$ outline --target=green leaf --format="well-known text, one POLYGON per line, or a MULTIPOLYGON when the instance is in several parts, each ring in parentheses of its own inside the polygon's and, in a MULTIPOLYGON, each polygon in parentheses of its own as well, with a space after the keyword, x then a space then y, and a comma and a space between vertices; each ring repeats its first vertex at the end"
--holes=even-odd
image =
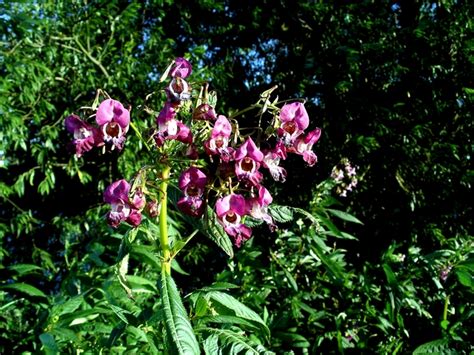
MULTIPOLYGON (((232 311, 233 314, 230 314, 257 323, 267 337, 271 334, 268 327, 261 317, 254 311, 242 303, 232 296, 228 294, 218 291, 211 291, 205 295, 206 298, 211 300, 214 307, 216 303, 217 303, 232 311)), ((219 313, 225 315, 229 315, 229 314, 219 313)))
POLYGON ((190 274, 182 269, 180 265, 179 264, 176 259, 173 259, 171 262, 171 268, 177 272, 183 275, 185 275, 189 276, 190 274))
POLYGON ((324 209, 327 211, 337 217, 343 220, 350 222, 361 224, 363 224, 361 221, 352 215, 346 212, 338 210, 332 209, 324 209))
POLYGON ((386 275, 387 281, 390 286, 395 289, 396 288, 397 288, 398 283, 396 277, 391 268, 388 264, 383 264, 383 269, 386 275))
POLYGON ((455 272, 458 279, 461 284, 465 286, 470 288, 474 288, 474 277, 469 271, 462 269, 456 269, 455 272))
POLYGON ((42 291, 35 287, 25 283, 15 283, 13 284, 0 286, 0 289, 4 289, 17 291, 25 293, 31 296, 48 298, 47 297, 47 295, 42 291))
POLYGON ((77 296, 72 298, 63 304, 57 306, 57 312, 58 316, 64 315, 66 314, 70 314, 76 311, 80 306, 83 303, 84 299, 82 296, 77 296))
POLYGON ((40 340, 43 345, 46 354, 57 354, 59 353, 59 349, 53 336, 49 333, 44 333, 39 336, 40 340))
POLYGON ((179 293, 177 289, 174 281, 163 267, 160 288, 164 313, 165 317, 165 320, 169 350, 172 354, 200 354, 199 346, 198 344, 179 293))
POLYGON ((210 337, 217 336, 221 344, 221 345, 216 348, 214 337, 208 343, 208 352, 205 354, 244 354, 248 355, 253 354, 267 354, 269 353, 263 346, 256 344, 247 337, 233 331, 225 329, 207 328, 198 329, 207 333, 211 333, 210 337), (215 352, 217 348, 220 351, 215 352))
POLYGON ((22 275, 29 274, 33 272, 43 270, 39 266, 31 264, 18 264, 10 266, 7 268, 9 269, 16 272, 20 275, 22 275))
POLYGON ((206 355, 212 355, 219 354, 219 347, 218 343, 219 339, 217 335, 216 334, 212 334, 204 340, 203 344, 203 348, 206 355))
POLYGON ((294 347, 299 348, 306 348, 310 347, 310 344, 308 340, 303 336, 299 334, 279 331, 274 334, 275 336, 276 337, 290 344, 294 347))
POLYGON ((445 339, 440 339, 432 341, 423 344, 419 346, 414 350, 413 355, 430 354, 446 354, 455 353, 449 346, 449 340, 445 339))
POLYGON ((201 231, 206 235, 212 240, 231 258, 233 258, 234 254, 232 242, 230 238, 222 227, 217 220, 217 217, 214 211, 208 206, 207 211, 207 216, 208 216, 206 228, 201 231))
POLYGON ((289 222, 293 220, 293 212, 291 208, 287 206, 284 206, 272 204, 268 207, 268 212, 275 221, 279 223, 284 223, 289 222))

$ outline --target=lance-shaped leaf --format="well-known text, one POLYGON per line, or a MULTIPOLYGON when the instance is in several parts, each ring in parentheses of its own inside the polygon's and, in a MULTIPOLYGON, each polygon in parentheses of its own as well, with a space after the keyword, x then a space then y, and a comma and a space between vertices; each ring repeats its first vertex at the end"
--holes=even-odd
POLYGON ((186 311, 183 305, 181 298, 174 281, 167 271, 163 267, 160 288, 166 327, 168 344, 168 350, 173 354, 200 354, 200 350, 186 311))

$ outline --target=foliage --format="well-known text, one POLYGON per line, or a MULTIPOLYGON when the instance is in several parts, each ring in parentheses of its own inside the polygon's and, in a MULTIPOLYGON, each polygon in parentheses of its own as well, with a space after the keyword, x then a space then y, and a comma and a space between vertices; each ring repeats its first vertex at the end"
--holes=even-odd
MULTIPOLYGON (((342 4, 307 1, 286 2, 202 1, 183 3, 167 1, 131 2, 1 2, 0 107, 0 273, 0 350, 5 353, 86 351, 161 353, 170 331, 164 322, 183 313, 179 303, 165 315, 156 296, 164 291, 186 295, 182 300, 200 348, 207 353, 232 352, 332 352, 356 351, 390 353, 471 352, 473 272, 472 203, 468 198, 472 183, 472 29, 473 7, 468 1, 364 1, 342 4), (234 251, 211 214, 208 226, 190 226, 188 220, 171 209, 169 217, 173 235, 186 237, 199 230, 172 266, 178 288, 163 278, 152 232, 159 228, 148 218, 135 234, 122 227, 114 231, 105 225, 102 192, 110 182, 122 176, 130 176, 147 160, 140 137, 130 132, 126 150, 103 155, 91 152, 88 159, 76 159, 67 148, 69 137, 62 120, 79 107, 91 104, 99 87, 132 106, 132 117, 139 133, 148 127, 145 106, 157 107, 164 97, 158 93, 158 80, 171 59, 180 54, 199 64, 195 76, 215 87, 222 110, 231 113, 254 102, 257 95, 277 83, 280 97, 307 97, 309 113, 323 130, 317 167, 308 169, 296 160, 287 160, 289 173, 287 184, 275 186, 277 204, 270 212, 281 227, 275 235, 256 225, 257 234, 241 249, 234 251), (328 176, 343 156, 358 166, 358 187, 344 199, 336 196, 328 176), (215 230, 207 239, 206 230, 215 230)), ((259 119, 248 113, 241 118, 249 127, 259 119)))

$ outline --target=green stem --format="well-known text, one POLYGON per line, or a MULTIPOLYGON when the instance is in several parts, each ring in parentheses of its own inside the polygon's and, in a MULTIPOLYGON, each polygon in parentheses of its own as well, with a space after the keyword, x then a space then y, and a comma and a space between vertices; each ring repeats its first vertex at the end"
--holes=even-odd
POLYGON ((234 118, 245 113, 254 109, 263 107, 264 106, 259 104, 255 104, 246 108, 231 115, 229 118, 234 118))
POLYGON ((163 269, 170 275, 171 269, 171 256, 169 242, 168 234, 167 215, 167 195, 168 181, 170 173, 170 167, 166 166, 162 172, 162 182, 160 187, 161 197, 160 195, 161 204, 159 220, 160 230, 160 242, 163 253, 163 269))
POLYGON ((448 312, 449 302, 449 296, 446 296, 444 307, 443 314, 443 321, 447 321, 448 312))

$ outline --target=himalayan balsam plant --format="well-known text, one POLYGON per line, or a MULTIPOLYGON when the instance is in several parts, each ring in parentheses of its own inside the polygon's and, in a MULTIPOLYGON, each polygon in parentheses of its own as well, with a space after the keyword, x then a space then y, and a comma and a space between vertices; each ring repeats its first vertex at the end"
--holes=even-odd
MULTIPOLYGON (((253 236, 252 226, 265 223, 272 232, 277 228, 279 209, 273 205, 272 192, 265 186, 267 181, 285 182, 287 175, 283 163, 289 154, 299 155, 310 167, 317 163, 317 157, 312 147, 320 139, 320 128, 309 129, 310 119, 302 100, 271 101, 270 96, 276 87, 264 92, 255 104, 231 115, 218 112, 215 93, 208 91, 208 84, 191 84, 192 66, 185 58, 176 58, 165 72, 160 81, 163 87, 165 101, 159 112, 145 106, 145 110, 156 117, 156 123, 150 132, 140 132, 132 122, 131 109, 100 90, 91 109, 93 114, 86 118, 73 114, 66 118, 65 126, 73 136, 72 145, 77 157, 87 158, 87 151, 99 148, 106 151, 126 149, 128 133, 131 126, 154 159, 133 176, 112 182, 105 190, 103 197, 110 209, 106 216, 107 223, 114 229, 124 223, 131 227, 124 237, 117 267, 119 280, 130 296, 134 294, 127 284, 128 261, 127 246, 133 243, 137 231, 153 224, 158 225, 156 229, 156 265, 160 268, 159 293, 164 330, 164 351, 174 354, 200 354, 202 349, 207 353, 221 346, 231 346, 234 351, 263 349, 262 345, 246 339, 243 332, 225 328, 215 328, 201 325, 193 328, 171 274, 172 266, 176 255, 196 233, 187 238, 170 237, 168 207, 176 208, 204 233, 208 234, 229 256, 233 255, 233 245, 238 249, 253 236), (258 127, 240 127, 238 117, 256 110, 258 121, 258 127), (94 117, 95 123, 87 122, 94 117)), ((269 338, 268 327, 258 314, 225 292, 225 288, 206 293, 200 292, 191 295, 190 300, 197 307, 207 307, 214 316, 228 316, 220 319, 221 323, 252 324, 263 338, 269 338)))

